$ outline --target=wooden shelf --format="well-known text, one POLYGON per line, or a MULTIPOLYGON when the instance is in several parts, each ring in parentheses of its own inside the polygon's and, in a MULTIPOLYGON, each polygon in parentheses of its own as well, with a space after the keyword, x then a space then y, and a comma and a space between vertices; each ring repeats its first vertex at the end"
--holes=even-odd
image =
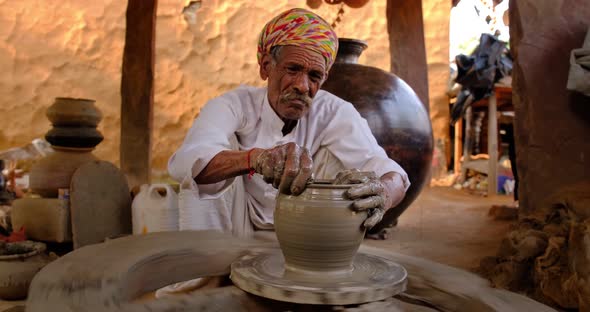
MULTIPOLYGON (((498 125, 498 111, 510 111, 514 110, 512 102, 512 87, 503 85, 496 85, 493 94, 489 97, 473 103, 467 110, 465 114, 466 129, 465 138, 461 132, 461 124, 459 124, 455 133, 455 168, 460 164, 461 179, 465 181, 467 169, 474 170, 488 175, 488 195, 496 194, 497 190, 498 143, 498 137, 497 133, 498 125), (472 146, 466 144, 461 147, 462 142, 472 142, 469 138, 473 111, 487 110, 488 116, 488 159, 481 159, 475 160, 471 159, 472 146), (459 163, 458 159, 461 159, 461 150, 463 157, 463 161, 459 163)), ((458 172, 460 170, 454 169, 458 172)))

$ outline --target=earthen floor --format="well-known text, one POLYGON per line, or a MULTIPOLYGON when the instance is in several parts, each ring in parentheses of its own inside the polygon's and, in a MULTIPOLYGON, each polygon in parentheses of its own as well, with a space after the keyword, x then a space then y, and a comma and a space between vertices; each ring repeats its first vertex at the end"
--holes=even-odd
POLYGON ((515 221, 495 220, 487 215, 492 205, 507 205, 512 203, 512 197, 501 195, 484 197, 446 187, 431 187, 424 190, 416 201, 401 215, 397 226, 389 230, 385 240, 377 240, 365 239, 365 244, 398 252, 403 254, 425 258, 434 261, 467 270, 471 270, 479 265, 479 261, 484 257, 495 255, 501 240, 508 231, 510 224, 515 221))

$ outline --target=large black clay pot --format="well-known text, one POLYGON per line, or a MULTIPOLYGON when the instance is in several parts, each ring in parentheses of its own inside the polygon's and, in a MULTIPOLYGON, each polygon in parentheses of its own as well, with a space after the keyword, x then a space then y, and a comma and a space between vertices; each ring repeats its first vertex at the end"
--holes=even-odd
POLYGON ((427 112, 424 106, 410 86, 396 76, 377 68, 357 64, 358 57, 367 46, 365 41, 341 38, 339 42, 339 48, 336 62, 330 70, 329 77, 321 88, 330 92, 353 104, 359 112, 367 121, 371 130, 377 141, 384 149, 389 157, 401 165, 408 174, 411 184, 403 201, 395 207, 387 211, 382 221, 369 231, 375 233, 395 223, 397 219, 403 212, 417 197, 427 181, 432 159, 433 143, 431 123, 427 112))

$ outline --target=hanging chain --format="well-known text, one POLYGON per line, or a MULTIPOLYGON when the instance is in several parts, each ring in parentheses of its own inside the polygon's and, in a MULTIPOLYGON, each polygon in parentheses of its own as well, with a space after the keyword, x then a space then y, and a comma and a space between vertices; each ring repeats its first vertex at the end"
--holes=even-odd
MULTIPOLYGON (((331 28, 336 28, 337 24, 342 21, 342 16, 343 16, 345 12, 344 9, 344 3, 340 3, 339 9, 336 16, 331 25, 333 27, 331 28)), ((341 1, 335 0, 325 0, 326 2, 331 4, 338 3, 341 1)))

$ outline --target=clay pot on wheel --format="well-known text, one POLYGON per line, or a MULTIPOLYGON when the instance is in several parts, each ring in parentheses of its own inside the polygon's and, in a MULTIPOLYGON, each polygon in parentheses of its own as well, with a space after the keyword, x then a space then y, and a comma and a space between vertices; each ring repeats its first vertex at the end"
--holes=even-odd
POLYGON ((29 180, 30 189, 35 193, 48 198, 57 198, 59 188, 69 188, 71 179, 73 174, 78 167, 83 164, 97 159, 91 152, 93 148, 66 148, 53 146, 55 152, 50 154, 46 157, 38 161, 31 169, 29 180))
POLYGON ((24 242, 4 243, 0 243, 0 298, 6 300, 15 300, 24 299, 27 295, 29 286, 35 274, 41 270, 45 265, 51 261, 49 257, 44 254, 46 248, 45 244, 31 241, 22 241, 24 242))
POLYGON ((343 194, 352 185, 338 185, 314 183, 309 185, 301 195, 295 196, 282 194, 278 195, 276 208, 274 213, 275 231, 285 259, 285 266, 287 270, 302 272, 345 273, 352 271, 352 263, 364 236, 365 232, 361 225, 367 216, 366 212, 357 213, 350 209, 352 201, 345 198, 343 194))
POLYGON ((340 38, 336 62, 331 68, 328 79, 321 88, 353 104, 358 111, 367 121, 369 126, 379 145, 383 147, 388 156, 402 166, 407 173, 411 184, 403 201, 395 207, 387 211, 382 221, 370 230, 376 232, 395 223, 397 219, 403 212, 416 198, 427 181, 432 159, 433 142, 431 125, 428 113, 424 106, 415 93, 404 81, 392 74, 377 68, 357 64, 358 57, 367 46, 365 42, 359 40, 340 38))

